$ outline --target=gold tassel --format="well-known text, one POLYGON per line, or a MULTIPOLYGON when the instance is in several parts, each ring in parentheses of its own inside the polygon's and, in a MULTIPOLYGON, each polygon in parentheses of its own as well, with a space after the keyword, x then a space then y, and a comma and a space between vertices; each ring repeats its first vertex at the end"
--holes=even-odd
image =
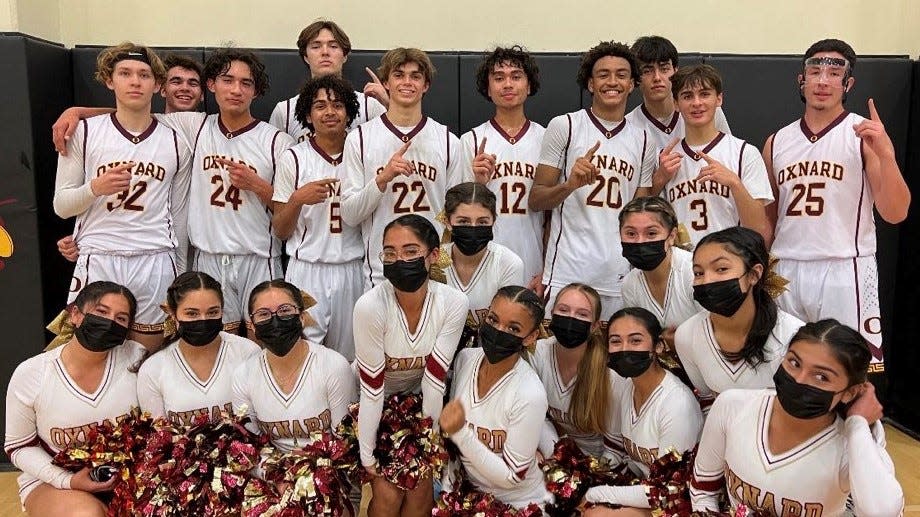
POLYGON ((164 302, 159 305, 161 309, 166 315, 163 325, 163 334, 165 340, 177 334, 177 322, 170 313, 168 309, 168 305, 164 302))
POLYGON ((441 243, 443 244, 452 242, 452 235, 451 231, 449 227, 449 222, 445 211, 441 210, 435 218, 436 221, 443 225, 444 229, 442 233, 441 239, 441 243))
POLYGON ((315 326, 317 323, 313 317, 306 310, 316 305, 318 303, 316 301, 310 294, 303 290, 301 290, 302 305, 304 310, 305 318, 304 327, 310 327, 315 326))
POLYGON ((768 294, 774 299, 781 295, 786 290, 786 286, 789 284, 789 280, 780 275, 775 272, 775 266, 780 260, 770 254, 768 266, 764 282, 764 287, 768 294))
POLYGON ((70 313, 67 309, 63 309, 45 328, 57 336, 45 347, 44 351, 48 351, 63 345, 70 341, 73 337, 75 327, 70 320, 70 313))
POLYGON ((452 262, 449 253, 442 248, 439 253, 437 261, 431 264, 429 272, 429 278, 437 282, 445 284, 447 283, 446 270, 451 266, 452 262))
POLYGON ((690 237, 689 233, 686 227, 683 223, 679 223, 677 229, 677 235, 675 241, 674 246, 687 251, 693 251, 693 244, 690 237))

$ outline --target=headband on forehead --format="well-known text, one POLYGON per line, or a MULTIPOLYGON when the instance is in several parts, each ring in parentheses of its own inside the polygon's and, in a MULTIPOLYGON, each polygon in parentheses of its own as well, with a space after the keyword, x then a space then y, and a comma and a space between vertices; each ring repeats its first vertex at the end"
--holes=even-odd
POLYGON ((146 52, 132 51, 122 52, 116 56, 115 63, 125 60, 134 60, 138 61, 151 65, 149 58, 146 52))
POLYGON ((806 59, 805 66, 836 66, 849 68, 849 63, 845 58, 829 57, 825 56, 823 57, 813 57, 806 59))

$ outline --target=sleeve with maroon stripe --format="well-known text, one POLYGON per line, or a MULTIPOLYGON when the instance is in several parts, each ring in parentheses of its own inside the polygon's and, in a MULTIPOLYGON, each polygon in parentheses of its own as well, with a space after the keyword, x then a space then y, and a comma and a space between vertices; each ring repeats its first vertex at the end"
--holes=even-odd
POLYGON ((14 465, 24 472, 58 489, 69 489, 73 474, 52 464, 52 458, 43 445, 38 435, 35 402, 42 388, 47 370, 45 366, 44 354, 26 360, 15 369, 8 386, 6 404, 6 425, 4 450, 14 465))
POLYGON ((447 129, 446 132, 447 157, 448 164, 447 175, 447 187, 449 188, 460 183, 474 181, 474 177, 472 171, 472 159, 463 149, 462 144, 459 138, 447 129))
POLYGON ((436 428, 443 404, 446 374, 452 362, 464 328, 469 307, 469 300, 462 292, 442 284, 435 284, 431 281, 428 289, 433 289, 436 295, 442 297, 438 302, 443 309, 443 320, 431 353, 427 359, 425 371, 421 386, 423 401, 423 411, 426 416, 432 417, 436 428))
POLYGON ((495 488, 506 489, 512 488, 524 479, 529 468, 537 468, 534 460, 543 428, 542 423, 545 418, 548 405, 545 391, 541 389, 519 390, 514 403, 508 411, 508 425, 506 431, 506 439, 500 457, 479 440, 475 432, 465 425, 450 437, 460 450, 466 461, 475 466, 477 471, 488 479, 495 488))
POLYGON ((366 178, 363 154, 363 146, 367 144, 363 140, 363 128, 361 127, 347 135, 343 155, 343 164, 345 168, 345 175, 341 185, 341 212, 342 220, 348 225, 357 226, 374 213, 384 195, 377 185, 374 176, 366 178))
POLYGON ((386 308, 382 305, 383 297, 377 295, 382 291, 378 286, 360 297, 355 306, 353 314, 356 358, 360 377, 360 397, 358 434, 362 465, 371 466, 376 463, 373 453, 375 446, 384 403, 385 351, 384 347, 386 328, 386 308))
POLYGON ((651 141, 648 134, 643 131, 643 149, 640 176, 639 187, 652 187, 652 176, 657 166, 657 155, 654 148, 655 146, 651 141))
POLYGON ((731 415, 739 409, 738 405, 750 399, 737 395, 744 395, 742 390, 729 390, 720 395, 711 406, 708 417, 705 422, 693 469, 690 490, 691 501, 694 510, 703 511, 709 510, 718 512, 720 492, 724 486, 726 435, 728 430, 731 426, 731 415))

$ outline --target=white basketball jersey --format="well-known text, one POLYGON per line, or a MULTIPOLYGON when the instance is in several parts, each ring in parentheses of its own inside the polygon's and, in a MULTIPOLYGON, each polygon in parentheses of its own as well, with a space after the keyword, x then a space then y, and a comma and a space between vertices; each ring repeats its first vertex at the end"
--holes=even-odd
POLYGON ((528 207, 528 200, 536 169, 539 162, 542 142, 545 128, 534 122, 528 120, 517 135, 509 135, 492 119, 465 133, 461 138, 464 152, 469 163, 474 159, 482 141, 486 139, 485 152, 496 156, 496 168, 487 186, 496 195, 498 212, 493 229, 495 242, 508 247, 522 259, 524 264, 524 285, 543 270, 543 232, 544 212, 532 212, 528 207))
POLYGON ((862 515, 859 502, 868 503, 872 499, 881 499, 885 502, 879 506, 863 506, 867 514, 898 515, 881 507, 897 508, 898 499, 891 491, 898 492, 900 488, 884 482, 888 478, 896 484, 893 465, 885 450, 884 427, 877 421, 872 429, 874 443, 868 443, 867 457, 849 458, 847 428, 851 424, 838 417, 835 422, 791 450, 777 454, 770 451, 768 433, 771 414, 778 403, 774 390, 731 390, 721 395, 712 406, 694 466, 690 492, 694 510, 716 509, 714 503, 726 488, 732 512, 740 505, 764 510, 768 515, 820 517, 854 515, 845 509, 850 490, 865 492, 865 501, 853 493, 856 515, 862 515), (867 486, 851 487, 852 469, 863 469, 859 477, 871 481, 867 486), (879 471, 877 466, 888 471, 879 471))
MULTIPOLYGON (((299 98, 299 94, 291 98, 280 102, 276 105, 270 117, 270 124, 280 129, 295 139, 297 143, 305 141, 309 136, 309 130, 300 124, 296 117, 295 111, 297 102, 299 98)), ((386 112, 386 108, 374 98, 366 96, 363 92, 355 91, 359 104, 358 114, 346 130, 351 131, 359 125, 386 112)))
POLYGON ((23 472, 18 479, 20 493, 43 481, 57 488, 70 488, 64 482, 70 478, 70 473, 62 468, 51 465, 52 456, 63 449, 85 443, 91 430, 107 419, 115 420, 128 414, 138 403, 135 389, 136 375, 128 370, 143 356, 143 348, 137 342, 125 341, 125 343, 110 350, 107 356, 102 379, 94 393, 88 393, 80 388, 67 371, 61 359, 61 354, 65 347, 59 347, 26 360, 17 367, 12 376, 7 391, 6 431, 4 449, 11 460, 23 472))
POLYGON ((443 209, 445 194, 448 189, 472 176, 471 170, 465 172, 458 138, 445 126, 425 116, 415 128, 397 128, 384 114, 360 126, 347 136, 344 157, 346 169, 342 189, 342 211, 346 222, 356 225, 360 223, 365 247, 365 286, 374 286, 383 281, 382 264, 379 255, 382 250, 383 230, 388 223, 402 215, 412 213, 428 218, 441 234, 443 226, 434 219, 443 209), (398 150, 408 141, 412 142, 403 157, 414 164, 416 172, 409 177, 400 175, 387 184, 385 192, 381 192, 375 182, 376 175, 380 173, 398 150))
POLYGON ((694 245, 706 234, 739 225, 739 215, 734 197, 729 188, 714 181, 696 181, 701 169, 709 165, 699 154, 704 153, 739 175, 744 186, 753 199, 773 202, 773 196, 763 159, 758 149, 735 137, 720 132, 711 142, 703 146, 689 146, 684 138, 675 149, 684 155, 679 168, 675 175, 664 187, 661 194, 674 208, 678 221, 684 224, 694 245))
POLYGON ((866 119, 856 114, 844 112, 826 128, 814 134, 801 119, 781 129, 774 134, 772 145, 772 174, 778 190, 777 223, 771 252, 780 259, 813 260, 848 258, 873 255, 877 249, 873 210, 874 200, 865 174, 861 139, 856 136, 853 127, 866 119))
MULTIPOLYGON (((667 147, 674 138, 683 139, 685 135, 685 123, 680 113, 676 110, 672 113, 671 117, 664 121, 658 119, 648 111, 643 102, 625 116, 628 120, 645 130, 648 134, 650 146, 656 157, 663 149, 667 147)), ((721 107, 717 107, 714 118, 716 128, 723 133, 731 135, 731 131, 724 113, 721 107)))
MULTIPOLYGON (((115 113, 82 120, 74 136, 75 144, 79 146, 86 184, 113 167, 129 162, 134 162, 131 183, 128 189, 116 194, 96 197, 89 208, 76 217, 74 237, 82 253, 157 251, 174 249, 179 245, 175 229, 177 216, 184 217, 183 209, 175 205, 177 196, 181 196, 183 204, 187 196, 190 153, 187 146, 180 142, 175 131, 153 120, 146 130, 138 135, 132 134, 117 121, 115 113)), ((65 157, 60 160, 81 159, 77 156, 65 157)))
POLYGON ((229 413, 233 411, 232 385, 234 373, 238 365, 260 350, 256 344, 243 337, 221 332, 222 341, 209 377, 203 380, 197 376, 181 352, 177 341, 163 350, 150 356, 143 364, 138 372, 137 395, 141 408, 155 417, 164 416, 175 425, 191 426, 199 415, 208 415, 212 422, 221 420, 221 410, 229 413))
POLYGON ((452 390, 453 398, 460 401, 465 412, 467 433, 455 433, 453 438, 461 450, 460 459, 471 481, 482 491, 493 494, 498 500, 517 508, 524 507, 531 503, 541 504, 550 500, 536 456, 541 424, 548 407, 542 383, 526 361, 521 359, 480 398, 478 387, 478 376, 481 364, 486 359, 481 348, 470 348, 458 353, 452 390), (488 478, 498 470, 492 467, 500 462, 507 474, 500 484, 488 478))
POLYGON ((233 377, 233 405, 236 410, 244 409, 261 434, 269 435, 274 446, 287 453, 308 443, 313 433, 333 430, 348 411, 349 404, 357 400, 357 381, 351 367, 342 355, 323 346, 310 343, 308 354, 290 393, 286 393, 279 387, 269 365, 265 351, 252 355, 238 366, 233 377))
POLYGON ((773 377, 787 351, 790 339, 804 324, 800 319, 778 309, 777 321, 766 342, 764 351, 765 361, 753 367, 744 361, 732 362, 725 358, 716 341, 709 311, 703 310, 679 326, 674 334, 675 347, 683 367, 698 392, 701 399, 711 399, 731 388, 751 389, 770 388, 774 386, 773 377))
POLYGON ((652 294, 647 280, 642 270, 635 268, 628 273, 623 282, 622 293, 623 302, 625 307, 641 307, 647 309, 655 315, 663 328, 676 327, 703 309, 693 298, 693 286, 692 253, 676 247, 671 247, 671 267, 668 278, 663 305, 658 302, 652 294))
MULTIPOLYGON (((297 219, 294 232, 285 244, 288 255, 297 260, 335 264, 353 261, 363 258, 364 249, 359 228, 344 224, 341 217, 340 199, 341 181, 332 185, 328 199, 321 203, 303 206, 297 219)), ((278 165, 273 201, 286 203, 295 190, 313 181, 328 178, 344 179, 344 168, 341 164, 341 156, 330 156, 310 138, 283 153, 278 165)))
POLYGON ((253 192, 240 189, 232 185, 227 169, 215 160, 220 158, 247 165, 262 179, 273 184, 278 160, 283 152, 293 144, 293 139, 269 124, 256 120, 247 126, 232 132, 223 125, 218 114, 207 115, 202 113, 174 113, 157 118, 178 129, 189 141, 193 154, 192 175, 189 208, 189 238, 192 245, 200 251, 213 254, 256 255, 267 258, 281 256, 280 242, 272 235, 270 211, 253 192))
MULTIPOLYGON (((537 341, 534 353, 527 356, 530 364, 540 379, 546 392, 548 403, 547 416, 561 436, 566 435, 574 440, 581 450, 586 454, 600 458, 604 451, 603 435, 583 432, 575 427, 570 416, 569 410, 577 376, 573 377, 568 384, 564 383, 559 372, 555 351, 556 341, 555 336, 537 341)), ((610 383, 611 403, 608 410, 608 418, 616 411, 614 391, 619 388, 615 388, 615 374, 608 369, 608 378, 610 383)))
POLYGON ((694 448, 698 443, 703 424, 703 417, 693 392, 674 375, 665 369, 665 377, 639 409, 635 407, 633 382, 624 382, 621 390, 614 394, 619 412, 618 419, 621 437, 607 437, 612 440, 621 439, 631 470, 645 478, 649 477, 649 469, 652 463, 672 448, 681 453, 694 448))
MULTIPOLYGON (((469 318, 477 327, 488 312, 492 299, 500 287, 519 285, 524 285, 523 264, 520 258, 508 248, 491 240, 488 245, 479 265, 474 272, 468 283, 464 285, 454 268, 453 263, 445 270, 448 285, 457 289, 466 294, 469 300, 469 318)), ((442 253, 446 253, 448 257, 452 256, 453 243, 442 244, 442 253)))
POLYGON ((602 144, 595 154, 594 163, 601 171, 594 184, 584 186, 573 192, 553 211, 546 254, 543 283, 555 287, 561 287, 573 282, 581 282, 593 286, 602 296, 619 296, 622 279, 631 268, 622 253, 618 229, 618 218, 621 208, 635 197, 638 188, 650 186, 655 160, 644 131, 625 119, 614 127, 607 128, 588 108, 554 118, 548 125, 539 162, 561 170, 558 183, 566 182, 574 162, 598 142, 602 144))

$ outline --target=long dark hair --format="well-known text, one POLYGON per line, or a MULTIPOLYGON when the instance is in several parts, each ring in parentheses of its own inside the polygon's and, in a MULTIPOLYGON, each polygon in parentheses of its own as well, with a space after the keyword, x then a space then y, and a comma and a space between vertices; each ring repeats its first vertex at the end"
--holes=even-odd
POLYGON ((263 292, 273 288, 285 291, 291 298, 294 305, 300 310, 304 311, 303 295, 298 287, 280 278, 261 282, 252 289, 248 301, 248 312, 252 314, 255 303, 255 299, 263 292))
POLYGON ((383 235, 385 236, 390 229, 395 226, 399 226, 407 228, 411 230, 415 236, 419 239, 429 248, 429 252, 440 246, 440 239, 434 226, 429 220, 422 216, 415 214, 405 214, 395 219, 387 224, 384 229, 383 235))
POLYGON ((539 328, 544 316, 544 306, 541 299, 531 290, 522 286, 506 286, 499 288, 492 300, 500 297, 523 306, 531 318, 532 322, 532 328, 528 334, 539 328))
POLYGON ((825 319, 803 325, 790 340, 790 346, 797 341, 810 341, 827 345, 834 357, 843 368, 848 380, 848 387, 866 382, 868 369, 872 357, 869 346, 865 338, 857 331, 852 328, 841 323, 835 319, 825 319))
POLYGON ((625 307, 612 314, 608 321, 608 339, 609 337, 609 330, 613 322, 626 317, 631 317, 639 321, 646 330, 651 335, 653 346, 652 351, 655 352, 655 349, 661 341, 661 336, 663 329, 657 317, 647 309, 640 307, 625 307))
POLYGON ((112 294, 123 295, 126 299, 129 306, 129 326, 134 323, 138 307, 136 299, 132 292, 126 287, 110 281, 95 281, 86 285, 77 295, 72 305, 81 312, 85 313, 85 309, 88 305, 95 306, 105 295, 112 294))

